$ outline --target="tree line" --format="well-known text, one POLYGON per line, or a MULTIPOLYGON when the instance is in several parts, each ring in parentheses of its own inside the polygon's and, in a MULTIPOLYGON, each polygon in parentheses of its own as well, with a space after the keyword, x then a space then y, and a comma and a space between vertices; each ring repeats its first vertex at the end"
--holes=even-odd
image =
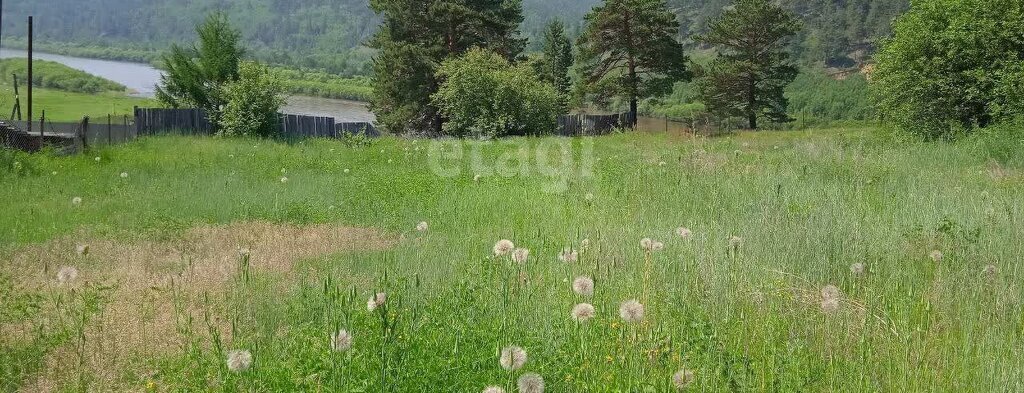
MULTIPOLYGON (((605 0, 585 15, 585 24, 574 44, 561 23, 551 23, 545 31, 541 54, 523 54, 528 42, 518 34, 524 13, 520 2, 505 0, 373 0, 370 5, 383 21, 370 42, 376 50, 371 106, 382 126, 391 132, 467 136, 540 135, 554 132, 556 116, 573 107, 615 99, 628 104, 630 125, 635 125, 641 100, 670 94, 680 81, 691 88, 705 110, 721 119, 742 119, 748 129, 758 129, 763 121, 778 124, 792 121, 786 89, 798 76, 792 41, 804 27, 795 15, 769 0, 737 0, 709 24, 706 33, 691 38, 715 52, 708 62, 692 62, 676 34, 681 25, 664 0, 605 0)), ((893 37, 884 41, 870 82, 881 119, 897 128, 935 138, 959 134, 1024 118, 1024 4, 1014 0, 921 0, 895 22, 893 37)), ((197 30, 200 43, 191 47, 172 46, 163 59, 168 71, 157 94, 168 105, 207 108, 213 121, 229 133, 262 134, 280 105, 281 74, 265 66, 241 61, 245 51, 239 46, 240 32, 231 27, 225 14, 214 13, 197 30)))

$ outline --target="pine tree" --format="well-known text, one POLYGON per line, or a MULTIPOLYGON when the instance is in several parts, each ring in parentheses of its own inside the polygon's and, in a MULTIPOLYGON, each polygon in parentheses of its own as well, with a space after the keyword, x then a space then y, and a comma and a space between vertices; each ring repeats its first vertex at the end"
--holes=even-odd
POLYGON ((226 103, 221 93, 222 86, 230 82, 237 81, 239 76, 239 64, 245 51, 239 44, 240 33, 231 26, 225 14, 213 13, 208 16, 203 24, 196 27, 196 32, 199 38, 198 44, 186 49, 174 44, 168 53, 163 56, 165 71, 156 92, 157 98, 167 105, 175 108, 184 107, 194 107, 206 110, 212 124, 219 124, 221 110, 226 103))
POLYGON ((790 54, 786 51, 789 38, 795 35, 800 29, 798 20, 785 10, 764 0, 736 0, 735 5, 713 21, 708 33, 699 39, 707 44, 713 45, 719 50, 719 57, 703 70, 703 77, 698 85, 702 99, 710 112, 726 117, 741 116, 745 118, 750 129, 758 129, 758 117, 765 117, 774 122, 785 122, 793 120, 786 114, 788 103, 784 95, 784 88, 795 79, 799 69, 789 61, 790 54))
POLYGON ((603 4, 593 9, 586 17, 587 26, 578 43, 585 92, 596 94, 595 101, 602 102, 611 97, 619 97, 629 102, 631 125, 636 125, 638 101, 644 98, 659 96, 669 93, 675 82, 689 78, 683 46, 676 40, 680 27, 675 15, 667 9, 664 0, 606 0, 603 4))
POLYGON ((523 20, 521 0, 371 0, 371 6, 382 18, 382 22, 370 45, 379 51, 374 60, 374 94, 370 108, 376 113, 378 122, 392 132, 440 132, 443 120, 430 98, 438 89, 441 82, 436 75, 437 67, 445 60, 462 54, 474 47, 492 50, 512 61, 525 47, 525 40, 518 37, 518 27, 523 20))
POLYGON ((544 65, 545 71, 541 76, 541 80, 548 82, 554 85, 559 93, 563 96, 563 104, 565 99, 570 94, 571 81, 569 73, 573 63, 573 45, 566 35, 564 25, 561 21, 557 20, 550 23, 545 31, 543 51, 544 55, 544 65))

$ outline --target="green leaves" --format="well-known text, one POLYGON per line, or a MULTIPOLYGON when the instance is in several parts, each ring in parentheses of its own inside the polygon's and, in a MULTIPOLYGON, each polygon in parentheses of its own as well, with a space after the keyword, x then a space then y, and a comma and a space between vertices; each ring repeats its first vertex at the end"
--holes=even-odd
POLYGON ((1009 120, 1024 113, 1024 65, 1024 3, 1013 0, 925 0, 915 2, 910 11, 896 22, 893 37, 885 43, 876 57, 877 67, 873 76, 874 92, 884 119, 898 129, 931 138, 950 137, 959 132, 1009 120))
POLYGON ((270 137, 278 134, 280 123, 278 116, 278 109, 286 103, 282 95, 283 87, 280 76, 264 65, 253 62, 242 62, 239 71, 239 79, 228 83, 224 85, 221 95, 226 103, 220 121, 221 135, 242 136, 253 136, 270 137))
POLYGON ((441 129, 445 135, 470 136, 542 135, 553 132, 557 126, 556 121, 560 111, 559 95, 552 85, 539 81, 531 68, 524 65, 514 66, 495 52, 479 49, 472 49, 462 57, 445 61, 438 70, 438 77, 445 81, 432 97, 432 102, 447 120, 441 129))

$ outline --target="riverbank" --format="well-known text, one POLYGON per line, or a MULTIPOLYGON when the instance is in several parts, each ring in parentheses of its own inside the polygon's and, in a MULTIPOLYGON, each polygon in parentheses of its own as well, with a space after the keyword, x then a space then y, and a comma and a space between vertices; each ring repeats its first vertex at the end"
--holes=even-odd
MULTIPOLYGON (((372 86, 370 78, 366 76, 342 76, 321 70, 299 68, 277 64, 271 64, 274 70, 281 73, 286 93, 326 98, 368 102, 372 94, 372 86)), ((160 60, 162 52, 149 49, 112 47, 84 46, 64 43, 38 42, 34 44, 36 52, 43 55, 60 56, 91 60, 143 64, 155 70, 158 77, 161 67, 160 60)), ((3 37, 3 50, 13 52, 24 52, 26 48, 25 42, 16 38, 3 37)))
MULTIPOLYGON (((282 110, 291 114, 309 115, 333 117, 338 121, 353 122, 373 122, 376 117, 368 110, 366 102, 372 89, 368 78, 357 78, 346 81, 341 78, 321 72, 309 71, 284 70, 282 75, 289 94, 288 103, 282 110)), ((75 69, 119 83, 127 87, 131 98, 146 99, 155 97, 155 87, 160 81, 161 71, 149 64, 85 58, 42 52, 35 52, 34 57, 40 60, 54 61, 75 69)), ((27 54, 23 50, 4 48, 0 50, 0 58, 24 58, 27 54)), ((9 89, 1 95, 13 102, 13 90, 9 89)), ((157 103, 152 100, 142 100, 140 106, 151 106, 157 103)), ((4 84, 10 85, 10 78, 1 78, 4 84)), ((108 96, 98 96, 100 103, 107 100, 108 96)), ((10 105, 0 109, 10 112, 10 105)), ((113 108, 120 108, 122 104, 115 104, 113 108)), ((120 100, 127 103, 133 100, 120 100)), ((41 103, 37 100, 37 108, 41 103)))

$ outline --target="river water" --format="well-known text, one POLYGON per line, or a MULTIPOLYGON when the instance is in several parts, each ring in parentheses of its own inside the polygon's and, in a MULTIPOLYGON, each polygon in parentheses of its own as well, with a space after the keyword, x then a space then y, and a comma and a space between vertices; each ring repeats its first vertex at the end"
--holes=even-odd
MULTIPOLYGON (((131 95, 150 98, 155 96, 155 87, 159 82, 161 71, 148 64, 93 59, 58 55, 34 51, 34 59, 54 61, 124 85, 129 89, 131 95)), ((292 114, 334 117, 337 122, 373 122, 375 118, 364 103, 354 101, 303 96, 290 96, 282 112, 292 114)), ((2 48, 0 52, 0 58, 26 58, 28 53, 24 50, 2 48)))

